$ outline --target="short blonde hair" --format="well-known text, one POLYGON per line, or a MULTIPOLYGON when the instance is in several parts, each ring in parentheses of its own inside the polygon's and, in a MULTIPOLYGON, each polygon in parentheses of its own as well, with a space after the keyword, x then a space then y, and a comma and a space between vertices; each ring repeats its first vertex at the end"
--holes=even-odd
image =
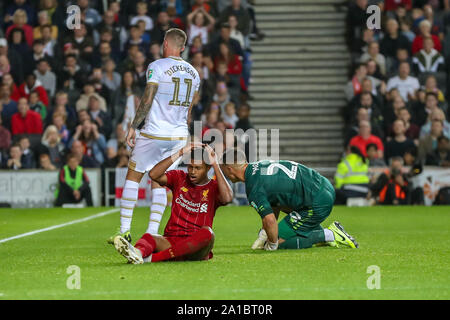
POLYGON ((169 40, 170 39, 172 43, 176 45, 176 46, 181 49, 186 46, 185 45, 186 43, 187 37, 186 33, 182 30, 177 28, 170 28, 165 34, 165 40, 169 40))

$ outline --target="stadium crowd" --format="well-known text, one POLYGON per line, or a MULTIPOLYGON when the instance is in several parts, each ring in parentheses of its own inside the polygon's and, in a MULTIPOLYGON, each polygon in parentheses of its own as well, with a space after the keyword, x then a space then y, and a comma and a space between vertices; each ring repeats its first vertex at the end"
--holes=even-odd
POLYGON ((146 71, 148 64, 161 57, 165 31, 174 27, 182 29, 188 34, 188 42, 182 56, 196 68, 201 78, 201 100, 193 108, 193 120, 201 120, 203 124, 202 134, 209 129, 246 128, 251 126, 249 119, 248 92, 251 68, 251 55, 250 40, 261 40, 264 35, 257 29, 251 0, 129 0, 125 1, 75 0, 15 0, 0 2, 0 168, 15 170, 29 168, 52 170, 61 169, 66 162, 68 154, 75 157, 83 168, 114 167, 127 167, 129 151, 125 143, 125 136, 146 83, 146 71), (80 9, 80 26, 73 29, 68 28, 67 7, 77 5, 80 9))
MULTIPOLYGON (((344 111, 346 122, 345 142, 347 149, 346 157, 341 164, 341 174, 337 174, 338 179, 349 174, 354 168, 347 169, 349 163, 353 162, 356 166, 363 158, 362 167, 371 167, 391 168, 377 180, 370 181, 362 172, 367 172, 367 168, 359 168, 360 176, 354 175, 353 184, 368 185, 369 196, 373 193, 378 196, 380 202, 393 203, 411 203, 414 199, 406 176, 401 174, 403 165, 412 166, 418 168, 423 165, 450 167, 450 124, 447 120, 450 115, 450 109, 448 104, 450 88, 449 72, 450 68, 450 0, 353 0, 349 2, 347 24, 348 29, 347 38, 354 66, 345 90, 348 103, 344 111), (368 5, 379 5, 381 14, 381 28, 368 28, 367 21, 372 14, 367 12, 368 5)), ((367 194, 367 190, 355 188, 346 195, 367 194)), ((342 188, 342 181, 338 181, 338 189, 342 188)))

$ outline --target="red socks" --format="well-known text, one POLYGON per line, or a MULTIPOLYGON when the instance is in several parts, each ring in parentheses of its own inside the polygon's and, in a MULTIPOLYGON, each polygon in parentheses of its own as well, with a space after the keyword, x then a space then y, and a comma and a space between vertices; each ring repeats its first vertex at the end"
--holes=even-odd
POLYGON ((137 242, 134 247, 141 251, 143 259, 144 258, 145 258, 152 254, 153 252, 156 248, 156 242, 150 234, 146 233, 137 241, 137 242))
MULTIPOLYGON (((190 237, 188 237, 184 240, 180 241, 175 244, 170 248, 152 255, 152 262, 162 261, 171 259, 194 253, 200 250, 208 245, 212 239, 212 232, 208 229, 202 228, 190 237)), ((143 235, 145 236, 149 234, 143 235)))

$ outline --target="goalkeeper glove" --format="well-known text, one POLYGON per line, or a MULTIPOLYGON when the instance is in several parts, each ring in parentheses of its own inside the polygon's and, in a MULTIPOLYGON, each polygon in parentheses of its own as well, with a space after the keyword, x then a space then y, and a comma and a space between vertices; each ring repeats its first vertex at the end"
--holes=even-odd
POLYGON ((264 246, 264 250, 269 251, 273 251, 277 250, 278 246, 278 241, 274 243, 273 243, 268 240, 267 240, 264 246))

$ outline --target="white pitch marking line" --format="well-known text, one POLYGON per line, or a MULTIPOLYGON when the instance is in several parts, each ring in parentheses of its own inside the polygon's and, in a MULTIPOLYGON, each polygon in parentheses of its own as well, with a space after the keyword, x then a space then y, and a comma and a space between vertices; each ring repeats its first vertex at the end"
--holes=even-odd
POLYGON ((0 243, 3 243, 12 240, 21 238, 48 231, 74 224, 75 224, 87 221, 107 215, 116 212, 120 210, 121 209, 115 208, 117 209, 112 209, 107 211, 101 212, 97 214, 80 219, 67 222, 62 224, 56 225, 41 229, 36 230, 21 234, 11 237, 3 239, 0 240, 0 243))

